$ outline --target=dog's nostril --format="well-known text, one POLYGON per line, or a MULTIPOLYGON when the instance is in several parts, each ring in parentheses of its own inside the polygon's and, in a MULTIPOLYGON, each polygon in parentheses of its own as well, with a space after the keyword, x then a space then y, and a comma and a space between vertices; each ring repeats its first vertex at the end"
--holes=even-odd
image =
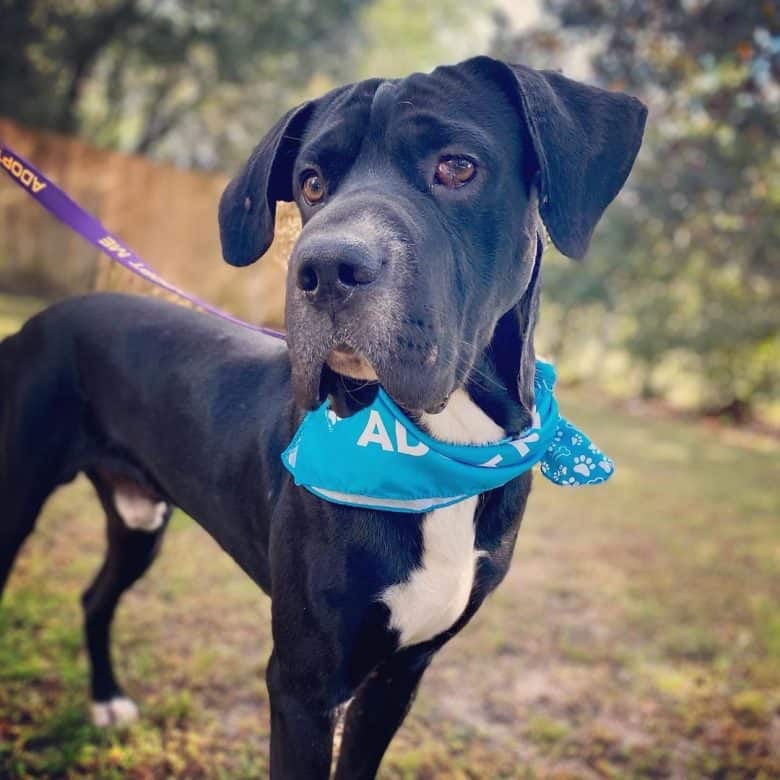
POLYGON ((329 301, 345 297, 357 287, 368 285, 375 281, 381 272, 381 264, 370 262, 372 258, 365 259, 362 256, 354 259, 347 250, 337 253, 321 252, 311 252, 298 260, 294 279, 297 288, 308 295, 311 300, 318 299, 329 301))
POLYGON ((376 280, 381 269, 379 265, 376 266, 365 263, 355 263, 341 262, 338 267, 338 280, 345 286, 351 286, 366 285, 370 284, 376 280))
POLYGON ((307 264, 301 267, 298 272, 298 288, 305 292, 312 292, 317 289, 319 280, 316 272, 312 266, 307 264))
POLYGON ((340 263, 338 266, 338 278, 341 283, 346 286, 355 286, 360 283, 355 266, 347 263, 340 263))

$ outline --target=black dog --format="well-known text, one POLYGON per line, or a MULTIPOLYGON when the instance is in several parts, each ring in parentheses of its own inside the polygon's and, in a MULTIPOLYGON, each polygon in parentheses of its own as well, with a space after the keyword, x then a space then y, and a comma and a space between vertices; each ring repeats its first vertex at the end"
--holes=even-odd
POLYGON ((342 416, 372 401, 378 383, 434 437, 465 443, 489 442, 526 427, 533 400, 533 332, 538 296, 542 220, 558 249, 574 258, 583 257, 596 222, 624 183, 640 145, 646 111, 636 99, 575 83, 559 75, 481 58, 399 80, 369 80, 335 90, 286 114, 269 133, 222 197, 219 214, 224 256, 232 265, 248 265, 265 252, 272 240, 276 201, 296 201, 305 226, 290 259, 287 295, 288 345, 180 307, 134 296, 100 295, 71 299, 35 317, 0 346, 0 586, 50 491, 83 471, 93 481, 108 518, 109 544, 106 561, 83 599, 97 721, 120 721, 136 713, 114 678, 108 652, 110 621, 121 593, 151 565, 172 505, 193 516, 272 598, 274 649, 266 671, 272 711, 271 768, 273 778, 326 778, 330 770, 335 715, 349 699, 336 777, 373 777, 433 654, 465 625, 507 571, 531 481, 529 473, 492 492, 425 515, 403 515, 331 505, 294 486, 279 459, 304 413, 328 395, 342 416))

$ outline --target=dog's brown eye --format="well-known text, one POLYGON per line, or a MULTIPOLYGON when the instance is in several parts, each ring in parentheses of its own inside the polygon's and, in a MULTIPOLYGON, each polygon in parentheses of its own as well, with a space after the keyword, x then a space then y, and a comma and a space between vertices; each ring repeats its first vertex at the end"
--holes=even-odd
POLYGON ((476 172, 476 166, 473 161, 465 157, 459 156, 450 156, 441 158, 436 166, 435 177, 436 182, 449 188, 456 188, 464 185, 473 179, 476 172))
POLYGON ((325 195, 325 187, 324 182, 320 176, 315 173, 311 173, 304 178, 302 185, 302 193, 305 200, 309 205, 314 205, 322 201, 325 195))

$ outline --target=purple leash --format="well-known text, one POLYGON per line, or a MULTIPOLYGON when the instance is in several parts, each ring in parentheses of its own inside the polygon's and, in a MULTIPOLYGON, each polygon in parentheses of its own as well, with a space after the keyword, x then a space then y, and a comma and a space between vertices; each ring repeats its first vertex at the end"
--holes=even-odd
POLYGON ((100 221, 85 210, 32 164, 0 140, 0 166, 20 187, 57 218, 115 262, 137 275, 204 311, 240 326, 280 339, 286 338, 284 333, 268 327, 250 324, 179 288, 164 279, 149 265, 102 225, 100 221))

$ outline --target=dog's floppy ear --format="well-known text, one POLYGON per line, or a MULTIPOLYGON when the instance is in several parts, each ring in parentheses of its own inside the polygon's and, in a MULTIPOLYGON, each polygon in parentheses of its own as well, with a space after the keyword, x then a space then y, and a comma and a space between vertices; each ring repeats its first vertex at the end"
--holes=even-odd
POLYGON ((230 265, 243 266, 251 264, 266 252, 274 237, 276 202, 293 200, 292 183, 292 170, 300 145, 301 137, 313 110, 314 103, 308 102, 287 112, 257 145, 242 171, 227 186, 219 203, 219 226, 223 257, 230 265))
POLYGON ((594 229, 603 212, 621 189, 632 167, 641 144, 647 113, 645 106, 637 99, 623 93, 607 91, 572 80, 554 71, 538 71, 525 66, 502 63, 486 58, 478 58, 487 67, 502 66, 508 78, 502 79, 516 95, 531 138, 538 164, 540 197, 539 212, 556 247, 567 256, 580 259, 585 255, 594 229))
POLYGON ((647 113, 645 106, 637 99, 622 93, 606 91, 571 80, 556 72, 535 70, 521 65, 510 65, 517 81, 517 88, 539 165, 540 179, 540 201, 539 212, 556 247, 567 256, 580 259, 586 254, 594 226, 625 183, 641 144, 647 113))

